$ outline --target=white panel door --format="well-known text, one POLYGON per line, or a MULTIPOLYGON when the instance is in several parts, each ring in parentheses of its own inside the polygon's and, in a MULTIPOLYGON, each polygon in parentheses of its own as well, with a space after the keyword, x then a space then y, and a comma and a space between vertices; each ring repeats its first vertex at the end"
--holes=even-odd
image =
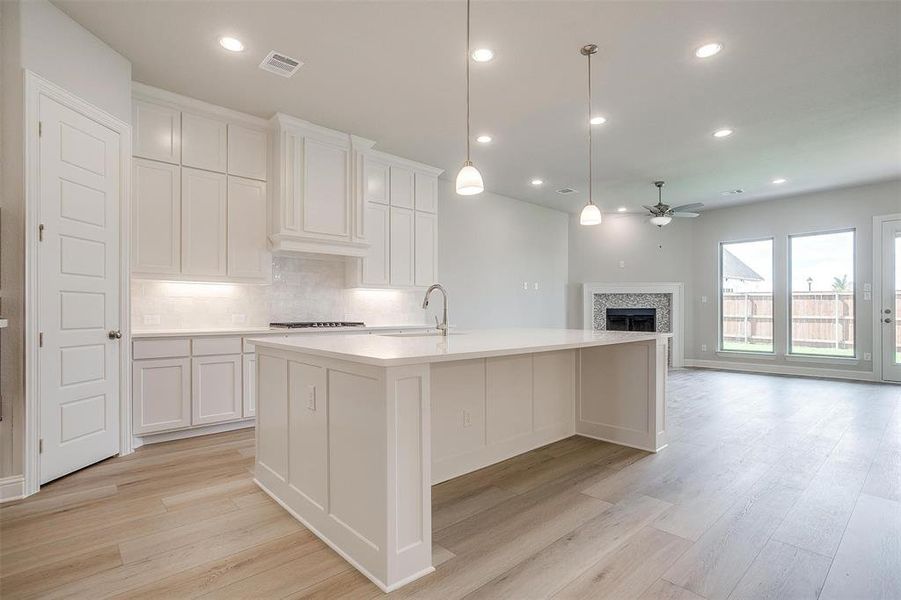
POLYGON ((146 434, 191 426, 191 367, 189 358, 170 358, 168 359, 140 360, 133 361, 132 371, 133 375, 132 382, 133 420, 135 434, 146 434))
POLYGON ((267 230, 267 205, 266 186, 265 182, 229 176, 228 181, 227 220, 227 272, 230 277, 268 279, 271 271, 271 258, 268 251, 267 230))
POLYGON ((389 284, 389 232, 390 226, 389 207, 382 204, 366 203, 366 238, 370 245, 368 253, 362 260, 362 285, 376 285, 380 286, 389 284))
POLYGON ((225 122, 199 115, 182 112, 182 165, 216 172, 225 173, 227 166, 227 126, 225 122))
POLYGON ((306 232, 347 238, 349 234, 350 218, 350 200, 348 181, 349 153, 347 149, 306 138, 304 142, 304 169, 303 224, 306 232))
POLYGON ((182 273, 188 275, 223 276, 227 274, 226 258, 227 254, 227 184, 226 175, 182 167, 182 208, 181 219, 182 273))
POLYGON ((390 169, 390 205, 403 208, 413 208, 414 204, 413 191, 413 173, 411 169, 404 167, 392 166, 390 169))
POLYGON ((181 158, 181 113, 176 109, 143 101, 136 100, 133 104, 132 116, 133 120, 133 152, 135 156, 179 165, 181 158))
POLYGON ((390 212, 390 282, 391 286, 414 286, 414 211, 402 208, 396 208, 392 206, 390 212))
POLYGON ((437 214, 415 211, 415 251, 414 255, 415 271, 415 286, 428 286, 437 282, 437 214))
POLYGON ((881 282, 882 292, 882 304, 877 304, 882 331, 883 380, 901 383, 901 323, 898 316, 901 311, 901 220, 883 222, 883 252, 883 270, 881 282))
POLYGON ((226 355, 222 356, 192 357, 192 425, 198 425, 227 421, 241 418, 243 410, 242 401, 242 355, 226 355))
POLYGON ((431 212, 433 213, 437 212, 438 199, 437 186, 437 176, 417 171, 414 175, 415 182, 414 191, 415 209, 419 211, 431 212))
POLYGON ((132 198, 132 268, 133 272, 160 274, 179 274, 181 265, 181 193, 180 170, 178 166, 145 159, 135 158, 133 162, 132 198))
POLYGON ((39 108, 42 133, 39 143, 40 222, 43 226, 43 241, 38 243, 38 324, 42 339, 38 362, 41 452, 40 461, 41 484, 113 455, 119 452, 119 341, 107 333, 119 330, 119 274, 120 134, 42 95, 39 108))
POLYGON ((242 399, 243 409, 243 416, 246 418, 255 416, 256 412, 256 354, 245 354, 243 357, 243 395, 242 399))
POLYGON ((267 177, 267 156, 268 140, 266 131, 249 128, 233 124, 228 124, 228 174, 265 181, 267 177))

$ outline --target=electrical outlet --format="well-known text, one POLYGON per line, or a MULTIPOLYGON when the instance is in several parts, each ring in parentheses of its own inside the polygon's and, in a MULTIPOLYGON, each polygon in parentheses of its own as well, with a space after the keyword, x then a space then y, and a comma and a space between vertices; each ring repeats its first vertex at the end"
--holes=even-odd
POLYGON ((618 264, 618 266, 620 269, 624 269, 625 267, 625 262, 626 261, 620 260, 618 264))
POLYGON ((143 325, 160 325, 160 315, 156 314, 147 314, 143 316, 143 325))
POLYGON ((308 410, 312 411, 316 411, 316 400, 315 385, 309 385, 308 387, 307 406, 308 410))
POLYGON ((528 282, 524 281, 523 284, 523 290, 528 290, 528 282))
POLYGON ((539 281, 538 283, 537 281, 533 283, 533 290, 538 290, 539 288, 539 281))
POLYGON ((863 286, 863 291, 866 292, 871 292, 872 290, 872 285, 869 283, 864 283, 863 286))
POLYGON ((863 354, 863 359, 866 361, 871 361, 872 359, 872 357, 871 353, 867 352, 863 354))
POLYGON ((870 291, 864 291, 863 295, 863 299, 864 301, 868 301, 872 300, 872 295, 870 291))
POLYGON ((705 303, 705 305, 708 301, 708 297, 705 295, 706 296, 701 296, 701 303, 705 303))
POLYGON ((701 344, 701 352, 707 352, 707 344, 701 344))
POLYGON ((463 427, 466 428, 470 427, 472 424, 472 416, 469 410, 463 409, 462 413, 463 419, 463 427))

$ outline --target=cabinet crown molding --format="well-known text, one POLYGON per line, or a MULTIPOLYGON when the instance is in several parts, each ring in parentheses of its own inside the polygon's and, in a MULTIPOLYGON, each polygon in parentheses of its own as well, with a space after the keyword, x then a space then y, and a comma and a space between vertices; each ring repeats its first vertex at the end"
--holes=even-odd
POLYGON ((186 96, 137 82, 132 81, 132 99, 146 101, 167 106, 179 110, 186 110, 259 129, 269 129, 270 125, 268 120, 186 96))

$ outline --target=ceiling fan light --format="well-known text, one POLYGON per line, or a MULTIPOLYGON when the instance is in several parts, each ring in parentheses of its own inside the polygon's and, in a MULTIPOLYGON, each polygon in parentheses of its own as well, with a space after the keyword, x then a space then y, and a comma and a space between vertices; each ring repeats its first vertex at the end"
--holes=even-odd
POLYGON ((598 207, 592 203, 588 203, 582 210, 580 216, 580 224, 585 226, 602 224, 602 214, 598 207))
POLYGON ((463 196, 475 195, 484 191, 484 186, 482 177, 479 171, 468 161, 467 161, 459 172, 456 178, 456 193, 463 196))
POLYGON ((668 216, 655 216, 650 219, 651 223, 659 227, 662 227, 668 224, 672 221, 672 217, 668 216))

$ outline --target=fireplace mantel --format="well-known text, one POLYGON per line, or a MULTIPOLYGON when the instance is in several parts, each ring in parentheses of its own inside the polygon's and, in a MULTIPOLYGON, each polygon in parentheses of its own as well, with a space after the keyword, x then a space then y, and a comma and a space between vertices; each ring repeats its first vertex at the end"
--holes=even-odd
POLYGON ((672 298, 672 331, 673 335, 671 364, 675 368, 683 367, 684 351, 684 285, 679 282, 620 282, 616 283, 583 283, 583 329, 594 329, 594 295, 599 294, 669 294, 672 298))

